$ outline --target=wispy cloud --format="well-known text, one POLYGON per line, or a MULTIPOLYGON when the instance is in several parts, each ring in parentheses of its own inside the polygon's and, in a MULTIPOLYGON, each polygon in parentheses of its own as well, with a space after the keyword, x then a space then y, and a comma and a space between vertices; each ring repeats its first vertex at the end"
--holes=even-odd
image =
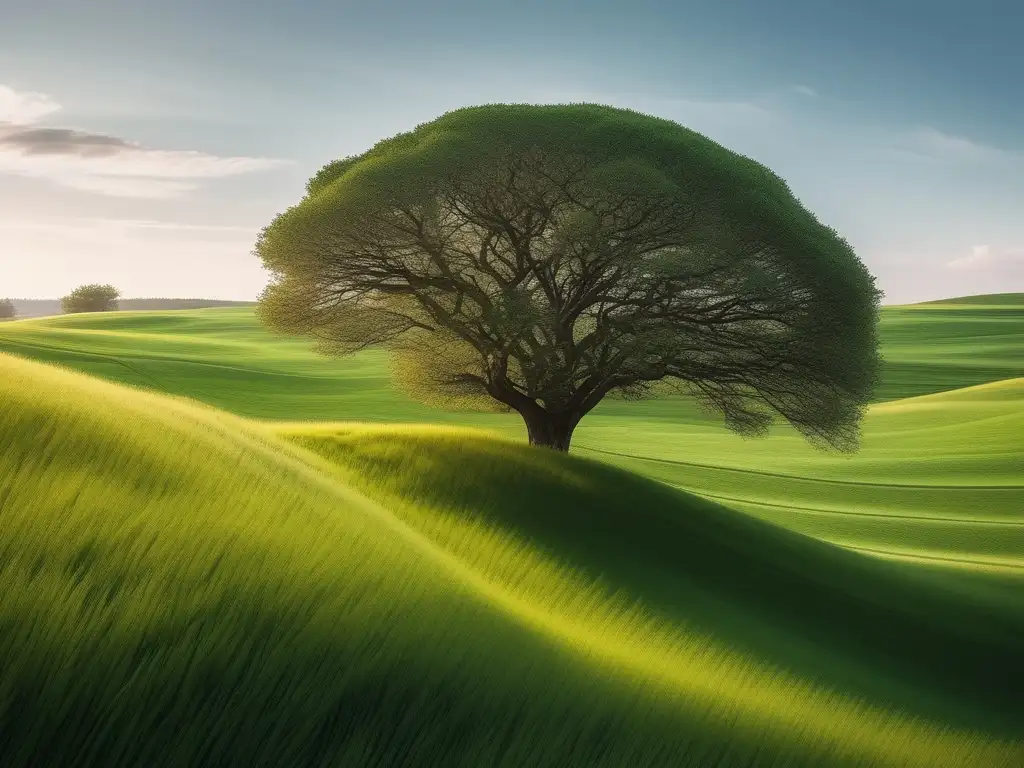
POLYGON ((1024 248, 993 247, 986 244, 973 246, 970 253, 966 255, 948 262, 947 266, 951 269, 962 271, 1007 274, 1024 276, 1024 248))
POLYGON ((276 168, 284 163, 279 160, 249 157, 224 157, 193 150, 169 150, 149 148, 123 138, 67 128, 37 127, 31 124, 59 110, 60 106, 46 95, 19 93, 6 86, 0 86, 0 173, 47 179, 62 186, 94 193, 121 197, 166 198, 177 197, 197 188, 202 181, 229 177, 276 168))
POLYGON ((0 84, 0 124, 6 123, 14 125, 26 125, 34 123, 50 114, 58 111, 62 108, 46 94, 27 92, 19 92, 6 85, 0 84))
POLYGON ((802 84, 798 84, 793 86, 792 90, 797 93, 804 96, 814 98, 819 96, 819 92, 809 86, 802 84))
POLYGON ((59 128, 7 129, 0 127, 0 150, 5 149, 19 150, 25 155, 79 155, 85 157, 107 157, 112 156, 123 150, 133 148, 131 143, 116 137, 59 128))
POLYGON ((8 218, 0 217, 0 252, 16 258, 0 259, 0 280, 8 293, 29 297, 53 297, 86 282, 111 282, 129 296, 192 295, 247 299, 255 297, 266 283, 267 275, 250 253, 260 226, 239 226, 141 218, 52 216, 8 218))
POLYGON ((899 143, 900 148, 913 154, 934 160, 958 163, 979 164, 987 164, 1009 162, 1024 162, 1024 152, 995 147, 964 137, 945 133, 933 127, 924 127, 906 134, 899 143))
POLYGON ((65 236, 79 236, 87 238, 97 235, 106 238, 113 236, 130 236, 134 233, 157 231, 179 234, 185 237, 204 237, 231 238, 251 241, 259 231, 259 226, 246 226, 169 221, 154 219, 137 219, 72 216, 7 219, 0 218, 0 233, 23 232, 36 232, 45 233, 58 232, 65 236))

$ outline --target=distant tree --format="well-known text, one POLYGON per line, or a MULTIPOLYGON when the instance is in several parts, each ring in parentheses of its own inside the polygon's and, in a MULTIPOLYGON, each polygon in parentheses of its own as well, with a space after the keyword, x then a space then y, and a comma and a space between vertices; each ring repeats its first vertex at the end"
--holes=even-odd
POLYGON ((13 303, 10 299, 0 299, 0 319, 10 319, 16 317, 17 313, 16 309, 13 303))
POLYGON ((800 205, 785 183, 768 169, 672 122, 610 107, 497 105, 462 109, 378 144, 365 154, 328 164, 310 180, 304 200, 275 219, 261 234, 255 250, 274 278, 260 298, 259 314, 276 331, 312 336, 324 354, 342 354, 383 343, 392 349, 396 378, 414 397, 443 406, 513 409, 523 416, 531 443, 567 451, 577 423, 611 392, 631 397, 651 396, 673 383, 723 415, 727 426, 744 435, 761 435, 779 414, 816 445, 851 450, 857 446, 861 414, 871 397, 879 365, 876 332, 879 296, 872 277, 847 243, 800 205))
POLYGON ((89 284, 81 286, 60 300, 64 313, 74 313, 112 311, 118 308, 117 301, 120 295, 118 290, 110 285, 89 284))

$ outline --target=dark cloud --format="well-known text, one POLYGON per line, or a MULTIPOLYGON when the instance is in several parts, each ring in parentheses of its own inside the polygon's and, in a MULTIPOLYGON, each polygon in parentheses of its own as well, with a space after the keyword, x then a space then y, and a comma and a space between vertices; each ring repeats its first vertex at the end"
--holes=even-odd
POLYGON ((46 155, 92 157, 109 157, 130 149, 137 149, 136 145, 123 139, 111 136, 59 128, 34 128, 28 129, 8 128, 0 132, 0 150, 13 149, 27 155, 46 155))

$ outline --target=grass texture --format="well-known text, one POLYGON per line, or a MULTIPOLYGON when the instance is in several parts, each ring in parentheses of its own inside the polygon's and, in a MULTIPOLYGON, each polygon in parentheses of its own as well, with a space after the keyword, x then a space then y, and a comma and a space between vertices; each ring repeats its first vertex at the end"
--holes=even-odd
POLYGON ((529 449, 513 416, 445 413, 414 404, 390 387, 386 359, 378 350, 340 361, 315 357, 304 342, 267 336, 248 309, 84 315, 11 322, 0 327, 0 748, 3 766, 505 765, 512 766, 1024 766, 1024 353, 1024 295, 1006 294, 884 309, 881 323, 886 364, 879 402, 867 413, 862 451, 850 457, 817 452, 784 427, 762 442, 739 439, 683 398, 606 403, 581 424, 571 458, 529 449))
POLYGON ((0 595, 0 748, 6 765, 551 765, 788 765, 1013 766, 1021 758, 1018 654, 1024 616, 1012 603, 965 592, 953 577, 848 552, 596 462, 541 453, 522 445, 452 428, 260 424, 205 407, 3 355, 0 359, 0 595))
MULTIPOLYGON (((480 422, 420 406, 397 393, 391 386, 386 353, 375 349, 345 359, 326 359, 313 353, 307 340, 270 336, 249 308, 221 308, 170 312, 127 312, 69 315, 9 322, 0 327, 0 350, 62 364, 109 379, 194 398, 249 418, 327 420, 360 418, 375 421, 445 421, 475 425, 480 422)), ((966 300, 883 308, 880 327, 885 365, 878 400, 887 401, 1024 376, 1021 342, 1024 337, 1024 293, 990 297, 996 305, 966 300)), ((698 418, 691 408, 680 412, 680 401, 667 399, 638 403, 607 402, 596 412, 643 417, 698 418)))
MULTIPOLYGON (((1008 570, 1024 575, 1024 477, 1019 458, 1024 452, 1024 388, 1014 377, 1024 377, 1024 294, 1002 294, 883 309, 881 331, 886 366, 880 390, 884 400, 871 409, 865 423, 863 449, 852 458, 814 451, 790 430, 779 427, 768 441, 742 441, 684 399, 670 398, 640 402, 605 401, 577 430, 573 449, 816 537, 874 553, 948 566, 1008 570)), ((340 361, 315 356, 306 341, 270 336, 248 308, 191 311, 78 315, 9 323, 0 328, 0 349, 119 381, 201 401, 236 414, 260 420, 437 423, 481 428, 518 439, 525 433, 518 416, 452 413, 419 406, 392 388, 385 353, 376 349, 340 361)))

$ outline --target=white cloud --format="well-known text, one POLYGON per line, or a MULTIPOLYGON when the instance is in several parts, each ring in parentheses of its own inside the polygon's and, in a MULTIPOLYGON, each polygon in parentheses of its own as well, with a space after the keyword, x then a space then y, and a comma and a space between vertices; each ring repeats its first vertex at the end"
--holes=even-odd
POLYGON ((948 262, 947 266, 955 270, 979 272, 1024 272, 1024 248, 994 248, 989 245, 974 245, 969 254, 948 262))
POLYGON ((793 91, 804 96, 813 98, 819 95, 816 90, 806 85, 798 84, 793 87, 793 91))
POLYGON ((194 189, 203 181, 268 170, 281 166, 282 161, 265 158, 243 157, 223 157, 197 151, 151 149, 118 137, 63 128, 23 127, 59 109, 59 105, 41 94, 21 94, 5 86, 0 87, 0 173, 46 179, 69 188, 118 197, 159 198, 178 197, 194 189))
POLYGON ((0 283, 11 296, 52 298, 86 282, 108 282, 114 284, 127 296, 184 296, 253 299, 267 282, 267 275, 251 252, 260 227, 256 226, 211 225, 152 219, 130 219, 56 216, 0 219, 0 252, 16 258, 0 258, 0 283))
POLYGON ((0 84, 0 123, 6 123, 14 125, 29 125, 61 109, 60 105, 44 94, 29 92, 19 92, 4 84, 0 84))
POLYGON ((164 238, 215 240, 240 242, 249 245, 254 242, 260 228, 233 225, 201 224, 151 219, 125 219, 115 218, 62 216, 50 218, 0 219, 0 238, 19 236, 51 236, 78 242, 91 242, 107 245, 115 241, 127 243, 157 232, 164 238))
POLYGON ((990 245, 974 245, 970 254, 960 257, 949 262, 948 267, 955 269, 974 269, 983 268, 990 265, 992 261, 992 249, 990 245))
POLYGON ((114 197, 160 200, 180 197, 196 189, 197 185, 193 183, 157 179, 133 178, 99 175, 93 176, 85 174, 64 173, 57 177, 48 177, 52 180, 68 188, 114 197))
POLYGON ((0 172, 38 178, 44 178, 70 188, 108 195, 126 197, 165 198, 176 197, 195 189, 200 181, 234 176, 279 167, 282 163, 276 160, 242 157, 222 157, 191 151, 152 150, 140 147, 130 147, 109 155, 93 156, 74 154, 34 154, 16 149, 5 149, 0 142, 0 172))
POLYGON ((932 127, 925 127, 908 133, 900 143, 903 148, 915 154, 942 161, 976 164, 987 164, 1005 162, 1024 162, 1024 153, 990 146, 964 137, 948 134, 932 127))

